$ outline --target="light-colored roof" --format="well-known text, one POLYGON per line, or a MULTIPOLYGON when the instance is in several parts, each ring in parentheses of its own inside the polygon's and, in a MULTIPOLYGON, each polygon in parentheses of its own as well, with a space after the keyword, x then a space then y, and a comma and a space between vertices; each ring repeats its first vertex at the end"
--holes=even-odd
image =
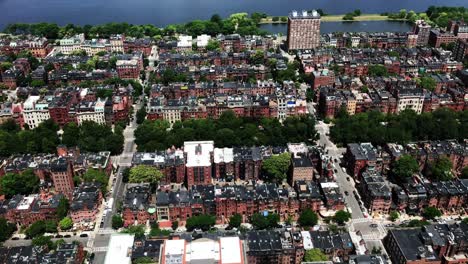
POLYGON ((309 250, 314 248, 313 245, 313 243, 311 239, 310 232, 308 231, 301 231, 301 233, 303 240, 303 245, 305 250, 309 250))
POLYGON ((164 250, 164 255, 183 255, 185 251, 185 240, 181 239, 177 240, 167 240, 165 241, 164 250))
POLYGON ((325 188, 338 188, 338 184, 335 182, 323 182, 319 184, 322 186, 320 187, 325 188))
POLYGON ((186 261, 188 262, 196 260, 204 260, 207 262, 211 263, 214 261, 219 261, 220 253, 219 255, 220 247, 219 242, 209 239, 199 239, 194 241, 193 241, 187 245, 186 256, 186 261))
POLYGON ((220 237, 221 255, 221 264, 228 264, 241 263, 242 261, 242 252, 239 237, 222 237, 221 239, 220 237))
POLYGON ((112 234, 110 239, 108 248, 104 263, 105 264, 117 264, 115 263, 124 264, 131 263, 130 252, 133 245, 134 239, 134 235, 128 234, 112 234))
POLYGON ((233 148, 215 148, 214 151, 214 163, 223 163, 221 162, 228 163, 233 162, 233 148))
POLYGON ((214 149, 214 141, 189 141, 184 143, 184 151, 187 155, 186 167, 202 167, 211 166, 211 154, 214 149))
POLYGON ((29 197, 24 197, 20 203, 18 204, 17 209, 20 210, 24 210, 29 209, 35 198, 34 196, 27 196, 29 197))

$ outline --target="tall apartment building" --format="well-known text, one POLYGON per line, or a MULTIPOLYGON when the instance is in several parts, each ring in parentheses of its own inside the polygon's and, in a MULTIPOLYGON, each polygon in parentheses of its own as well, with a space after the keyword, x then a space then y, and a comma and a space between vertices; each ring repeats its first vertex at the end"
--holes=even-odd
POLYGON ((299 14, 297 11, 293 11, 289 14, 288 19, 288 37, 287 41, 288 45, 288 50, 302 50, 313 49, 319 46, 320 42, 320 16, 317 11, 313 10, 312 12, 303 11, 299 14))
POLYGON ((414 27, 414 33, 418 36, 417 39, 417 45, 427 45, 429 40, 430 30, 431 32, 431 26, 424 21, 422 20, 417 20, 414 27))
POLYGON ((61 157, 51 162, 50 167, 51 175, 55 188, 56 192, 64 194, 69 199, 72 197, 74 189, 73 174, 73 170, 70 162, 64 157, 61 157))

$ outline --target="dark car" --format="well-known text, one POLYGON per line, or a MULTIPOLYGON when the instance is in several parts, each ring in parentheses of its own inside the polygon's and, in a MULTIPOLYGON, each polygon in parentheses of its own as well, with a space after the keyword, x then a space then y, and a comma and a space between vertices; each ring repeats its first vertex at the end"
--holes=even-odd
POLYGON ((376 224, 371 224, 370 227, 372 228, 376 228, 379 226, 376 224))
POLYGON ((349 193, 350 192, 346 191, 344 192, 347 197, 349 194, 349 193))
POLYGON ((334 169, 334 172, 337 173, 337 169, 334 169))
POLYGON ((346 181, 350 181, 350 178, 349 177, 345 178, 348 180, 346 181))
POLYGON ((63 238, 63 236, 61 235, 56 235, 55 238, 63 238))
POLYGON ((12 240, 19 240, 21 238, 17 237, 13 237, 13 238, 10 239, 12 240))
POLYGON ((88 237, 88 234, 81 234, 80 237, 88 237))
POLYGON ((70 238, 72 236, 68 234, 63 236, 65 237, 63 238, 70 238))

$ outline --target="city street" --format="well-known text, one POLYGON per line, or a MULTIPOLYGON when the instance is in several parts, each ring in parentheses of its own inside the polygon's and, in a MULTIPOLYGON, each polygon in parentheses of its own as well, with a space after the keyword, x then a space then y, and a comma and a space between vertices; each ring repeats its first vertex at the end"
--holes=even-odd
MULTIPOLYGON (((318 121, 316 125, 316 129, 320 137, 317 143, 317 145, 322 147, 327 155, 331 157, 335 172, 336 181, 344 197, 349 212, 351 213, 352 219, 348 225, 349 231, 354 233, 352 237, 355 244, 360 244, 360 239, 364 240, 369 251, 373 248, 383 248, 380 241, 386 234, 386 229, 383 224, 382 221, 374 220, 362 209, 356 196, 357 193, 359 199, 360 197, 355 187, 355 183, 352 177, 345 172, 345 167, 340 164, 343 162, 342 157, 346 150, 345 148, 338 148, 329 138, 330 125, 326 124, 322 121, 318 121)), ((315 115, 315 110, 312 103, 308 103, 308 109, 310 114, 315 115)))
POLYGON ((111 209, 103 219, 103 227, 99 229, 100 221, 96 223, 97 227, 91 236, 88 242, 88 246, 95 254, 94 263, 104 263, 105 256, 109 240, 111 234, 117 232, 111 227, 112 216, 116 213, 119 201, 123 199, 124 184, 122 181, 122 173, 126 167, 131 166, 131 161, 136 150, 136 146, 134 142, 134 132, 137 127, 136 118, 136 113, 141 106, 142 99, 140 98, 139 102, 135 105, 133 119, 123 132, 125 140, 124 141, 124 148, 122 154, 114 158, 114 164, 120 168, 117 171, 110 179, 111 185, 113 190, 107 200, 113 197, 114 201, 111 209), (112 183, 112 177, 116 177, 115 183, 112 183))

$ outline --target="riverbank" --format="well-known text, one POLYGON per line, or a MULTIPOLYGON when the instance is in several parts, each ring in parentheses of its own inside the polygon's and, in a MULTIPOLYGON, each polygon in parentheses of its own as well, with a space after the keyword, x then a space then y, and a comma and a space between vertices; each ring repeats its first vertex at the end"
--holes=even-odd
MULTIPOLYGON (((405 22, 408 20, 404 19, 393 19, 383 15, 377 14, 363 14, 359 16, 354 17, 354 20, 345 20, 342 18, 346 15, 345 14, 342 14, 338 15, 330 15, 322 16, 321 19, 322 22, 343 22, 366 21, 394 21, 405 22)), ((261 19, 260 24, 286 24, 287 22, 287 17, 278 16, 276 17, 272 16, 268 16, 268 17, 261 19)))

